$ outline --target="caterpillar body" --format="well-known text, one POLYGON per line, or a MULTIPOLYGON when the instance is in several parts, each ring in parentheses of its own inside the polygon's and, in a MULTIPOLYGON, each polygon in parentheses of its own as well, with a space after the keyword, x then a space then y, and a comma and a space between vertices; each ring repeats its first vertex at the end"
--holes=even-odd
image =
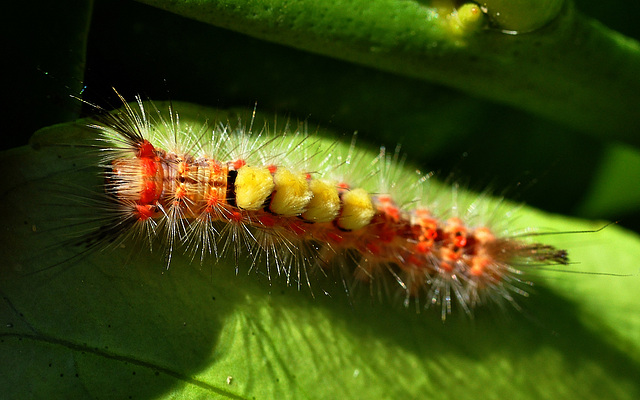
POLYGON ((401 291, 404 303, 440 307, 443 321, 450 313, 455 302, 470 316, 477 305, 506 300, 517 307, 513 293, 526 295, 517 265, 568 264, 567 252, 549 245, 531 242, 517 236, 503 236, 486 224, 467 222, 476 218, 482 205, 475 202, 462 211, 457 209, 440 210, 426 199, 428 175, 405 176, 398 154, 388 155, 383 146, 372 160, 361 159, 353 142, 346 154, 333 146, 323 148, 301 129, 279 134, 226 125, 198 129, 180 123, 179 115, 170 108, 168 116, 137 98, 137 105, 130 105, 118 94, 125 107, 111 113, 93 104, 98 113, 89 127, 98 131, 104 171, 105 212, 97 217, 102 225, 84 238, 90 242, 123 240, 128 237, 142 238, 152 247, 157 240, 163 241, 169 265, 174 249, 181 247, 195 258, 219 257, 231 250, 237 258, 246 250, 254 264, 264 263, 268 275, 284 275, 289 283, 312 286, 311 272, 338 269, 346 285, 365 283, 401 291), (354 167, 369 170, 359 180, 350 180, 354 167))

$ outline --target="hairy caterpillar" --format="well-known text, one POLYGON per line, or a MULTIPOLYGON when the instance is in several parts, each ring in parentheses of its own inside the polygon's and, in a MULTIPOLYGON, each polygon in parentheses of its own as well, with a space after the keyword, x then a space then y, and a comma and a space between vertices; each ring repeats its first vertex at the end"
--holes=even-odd
POLYGON ((98 227, 85 234, 82 240, 93 245, 103 242, 118 242, 130 237, 141 239, 152 249, 158 241, 164 247, 168 265, 177 247, 204 261, 207 256, 219 257, 228 252, 234 253, 236 260, 245 252, 256 268, 264 266, 267 276, 282 275, 292 284, 313 286, 312 275, 337 270, 347 290, 356 285, 369 284, 372 292, 400 293, 406 307, 413 302, 419 307, 440 306, 443 321, 452 311, 454 302, 470 316, 476 306, 490 302, 508 302, 517 307, 513 294, 526 295, 517 265, 568 264, 567 252, 549 245, 531 242, 517 235, 505 235, 480 219, 500 218, 499 212, 480 199, 469 203, 456 198, 446 208, 429 198, 429 175, 406 176, 398 153, 389 156, 383 147, 373 159, 357 152, 354 142, 346 151, 324 145, 301 129, 274 131, 219 125, 211 128, 182 124, 178 115, 170 108, 167 114, 137 98, 137 105, 131 106, 121 97, 125 107, 112 113, 94 105, 98 113, 89 127, 98 132, 105 193, 93 218, 87 219, 87 225, 98 227))

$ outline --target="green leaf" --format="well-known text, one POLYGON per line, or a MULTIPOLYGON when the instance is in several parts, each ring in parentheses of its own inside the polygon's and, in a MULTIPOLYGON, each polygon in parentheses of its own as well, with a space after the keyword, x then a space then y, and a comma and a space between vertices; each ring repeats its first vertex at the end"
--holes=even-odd
MULTIPOLYGON (((46 128, 35 136, 30 146, 3 153, 1 175, 4 180, 0 258, 4 260, 0 282, 3 301, 0 325, 0 387, 8 398, 48 397, 137 398, 437 398, 506 397, 637 398, 640 394, 640 302, 635 294, 640 241, 637 235, 613 225, 595 233, 555 235, 539 239, 568 249, 575 264, 566 267, 574 272, 558 272, 556 267, 529 270, 526 276, 535 282, 530 297, 517 300, 524 310, 480 308, 472 320, 459 311, 443 325, 434 309, 417 314, 392 301, 372 302, 368 293, 356 293, 351 301, 341 294, 340 284, 326 283, 330 297, 286 286, 281 278, 270 283, 263 274, 248 273, 247 261, 242 262, 237 277, 233 259, 209 260, 202 265, 178 254, 167 271, 162 255, 137 248, 119 247, 78 255, 82 249, 66 245, 73 229, 66 217, 80 217, 92 208, 74 206, 73 197, 101 184, 86 166, 95 162, 81 145, 93 135, 77 123, 46 128), (586 275, 590 272, 632 274, 626 277, 586 275)), ((513 230, 532 226, 555 231, 593 230, 604 225, 523 208, 511 223, 513 230)), ((175 104, 183 122, 226 120, 228 114, 187 104, 175 104)), ((328 135, 320 142, 330 146, 336 139, 328 135)), ((406 174, 416 169, 408 164, 406 174)))
MULTIPOLYGON (((575 272, 630 273, 630 278, 533 270, 531 297, 519 301, 525 312, 480 310, 473 321, 458 313, 443 326, 431 311, 420 315, 386 303, 370 305, 366 294, 351 309, 343 295, 312 296, 256 275, 234 274, 234 261, 197 265, 180 258, 165 272, 162 254, 115 248, 55 265, 79 252, 76 248, 61 248, 70 211, 53 206, 52 192, 78 187, 80 196, 100 185, 75 166, 91 160, 59 145, 72 142, 76 134, 64 128, 40 135, 41 149, 17 149, 2 156, 2 205, 0 290, 3 296, 0 344, 0 387, 7 398, 180 398, 253 397, 260 398, 531 397, 638 398, 638 364, 637 235, 611 225, 599 233, 544 237, 571 252, 575 272), (23 273, 48 266, 52 269, 26 277, 23 273)), ((42 94, 58 99, 78 93, 87 42, 86 94, 114 86, 128 97, 138 92, 156 98, 169 96, 215 106, 252 106, 308 120, 311 132, 318 122, 348 136, 357 129, 361 145, 402 144, 411 164, 464 181, 478 190, 485 190, 488 178, 498 194, 515 185, 519 200, 565 214, 560 218, 525 209, 515 227, 535 226, 544 231, 597 229, 606 223, 574 220, 568 215, 622 219, 620 224, 638 227, 637 148, 614 144, 614 136, 637 146, 637 44, 569 7, 549 27, 523 35, 503 35, 499 26, 466 37, 449 36, 406 10, 433 11, 429 1, 365 2, 379 11, 368 16, 346 13, 349 2, 288 2, 294 10, 307 13, 302 22, 321 17, 316 10, 326 4, 328 16, 317 25, 288 26, 293 12, 279 13, 278 2, 217 1, 202 5, 217 12, 206 19, 219 26, 222 16, 239 32, 295 47, 275 45, 127 1, 97 1, 90 20, 86 1, 72 7, 53 8, 38 3, 7 13, 11 65, 17 72, 6 74, 18 90, 9 90, 5 131, 25 139, 53 113, 58 116, 77 111, 55 101, 42 104, 42 94), (44 85, 37 69, 49 72, 58 89, 44 85), (422 53, 418 41, 436 37, 436 47, 422 53), (418 26, 417 39, 397 33, 418 26), (515 110, 513 106, 562 123, 555 123, 515 110), (263 4, 271 6, 271 13, 251 13, 263 4), (358 22, 369 29, 346 29, 358 22), (480 98, 507 103, 503 107, 480 98)), ((602 2, 580 0, 576 8, 637 39, 637 4, 624 1, 602 2)), ((205 17, 197 3, 164 1, 158 6, 186 16, 186 7, 205 17)), ((105 106, 101 95, 89 99, 105 106)))

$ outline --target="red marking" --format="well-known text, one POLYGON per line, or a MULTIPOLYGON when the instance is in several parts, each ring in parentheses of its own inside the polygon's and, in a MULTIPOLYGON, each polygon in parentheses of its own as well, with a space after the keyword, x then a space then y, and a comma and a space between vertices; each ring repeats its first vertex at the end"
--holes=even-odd
POLYGON ((416 215, 418 219, 417 223, 420 227, 420 233, 419 240, 431 241, 432 242, 438 239, 438 228, 437 221, 431 217, 430 213, 426 210, 420 209, 422 210, 416 210, 416 215))
POLYGON ((182 183, 176 188, 175 197, 177 199, 182 199, 186 197, 187 193, 186 185, 183 183, 182 183))
POLYGON ((446 262, 442 262, 440 265, 440 269, 448 273, 454 272, 453 271, 453 267, 450 263, 446 262))
POLYGON ((155 156, 156 155, 156 151, 154 147, 149 141, 145 139, 138 147, 136 153, 136 157, 141 158, 150 158, 155 156))
POLYGON ((154 206, 152 205, 139 205, 139 204, 135 206, 136 208, 135 212, 138 220, 143 221, 153 217, 154 211, 153 212, 154 206))
POLYGON ((385 225, 381 227, 377 233, 379 240, 383 242, 388 243, 392 241, 396 237, 396 233, 392 228, 385 225))
POLYGON ((343 242, 344 241, 344 237, 338 233, 334 232, 328 232, 327 235, 328 239, 333 242, 339 244, 343 242))
POLYGON ((238 170, 242 167, 246 165, 246 161, 243 159, 239 159, 233 162, 232 161, 232 165, 234 169, 234 170, 238 170))
POLYGON ((455 247, 462 248, 466 246, 467 242, 467 238, 461 234, 455 235, 453 243, 455 247))
POLYGON ((441 251, 441 256, 444 260, 449 261, 456 261, 460 258, 460 254, 450 249, 446 248, 442 248, 441 251))
POLYGON ((306 173, 305 175, 305 179, 308 181, 309 181, 313 178, 312 177, 310 173, 306 173))
POLYGON ((234 222, 242 222, 243 218, 242 213, 238 211, 232 211, 230 214, 230 215, 229 219, 234 222))
POLYGON ((148 204, 153 202, 158 199, 156 199, 156 185, 155 181, 146 181, 142 190, 140 194, 139 202, 142 204, 148 204))
POLYGON ((343 182, 340 183, 338 183, 337 186, 340 190, 341 189, 348 190, 350 187, 347 183, 343 182))
POLYGON ((380 212, 386 216, 388 220, 389 219, 397 223, 400 219, 400 212, 399 208, 395 205, 390 196, 386 195, 381 195, 377 198, 380 205, 378 208, 380 212))
POLYGON ((273 165, 269 165, 268 167, 267 165, 267 168, 271 174, 275 174, 276 170, 277 170, 277 166, 273 165))
POLYGON ((380 255, 382 251, 380 247, 375 243, 374 243, 371 242, 366 244, 366 247, 369 252, 374 255, 380 255))
POLYGON ((384 209, 384 211, 387 216, 391 217, 391 218, 394 222, 398 222, 400 219, 400 211, 398 207, 394 206, 390 206, 384 209))
POLYGON ((190 167, 188 163, 184 162, 179 162, 177 170, 178 174, 183 175, 189 171, 190 167))
POLYGON ((271 215, 265 214, 267 215, 263 215, 258 218, 259 222, 265 227, 273 227, 276 223, 276 218, 271 215))
POLYGON ((445 231, 447 235, 449 241, 450 239, 454 247, 461 248, 465 247, 467 244, 467 229, 463 225, 462 221, 458 218, 450 218, 446 223, 445 231))
POLYGON ((142 158, 140 161, 140 165, 142 172, 143 177, 148 177, 152 178, 156 175, 158 168, 158 166, 155 160, 150 158, 142 158))
POLYGON ((407 259, 407 261, 408 263, 418 267, 420 267, 424 266, 425 262, 424 258, 420 257, 416 255, 409 255, 407 259))
POLYGON ((219 200, 218 193, 216 189, 212 188, 210 191, 210 195, 207 200, 207 205, 215 207, 216 206, 219 204, 219 200))
POLYGON ((433 229, 427 229, 424 233, 425 238, 429 240, 433 241, 437 239, 438 235, 437 229, 433 229))
POLYGON ((432 243, 424 241, 420 241, 422 242, 417 243, 415 247, 415 248, 417 252, 422 254, 426 254, 430 252, 432 248, 432 243))
POLYGON ((222 167, 217 161, 213 160, 208 160, 209 166, 213 173, 213 174, 218 175, 222 172, 222 167))

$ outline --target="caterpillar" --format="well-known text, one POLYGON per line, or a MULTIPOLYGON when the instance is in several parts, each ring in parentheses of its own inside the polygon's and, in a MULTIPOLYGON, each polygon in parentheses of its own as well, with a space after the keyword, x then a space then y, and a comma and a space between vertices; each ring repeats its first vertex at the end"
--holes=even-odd
POLYGON ((291 284, 313 287, 313 275, 337 271, 346 288, 369 285, 371 291, 399 293, 405 307, 414 302, 417 308, 439 306, 443 322, 452 312, 454 303, 470 316, 477 306, 492 302, 517 304, 513 294, 527 295, 518 265, 568 264, 567 251, 549 245, 532 242, 522 235, 506 235, 477 220, 487 206, 481 198, 462 209, 457 203, 444 210, 428 198, 430 175, 407 176, 399 152, 388 154, 383 146, 372 159, 357 151, 354 140, 345 152, 334 146, 325 146, 301 127, 292 131, 288 125, 282 131, 263 129, 256 133, 253 128, 220 124, 212 128, 181 123, 179 116, 170 106, 167 113, 137 97, 133 106, 118 94, 124 107, 111 112, 93 104, 97 114, 88 127, 97 132, 104 182, 104 196, 93 222, 99 221, 99 227, 83 236, 85 243, 117 242, 133 238, 153 249, 157 241, 163 244, 168 267, 175 249, 180 248, 203 263, 208 256, 219 258, 231 251, 237 260, 246 252, 255 268, 263 266, 268 276, 281 275, 291 284), (369 172, 354 180, 354 170, 369 172))

